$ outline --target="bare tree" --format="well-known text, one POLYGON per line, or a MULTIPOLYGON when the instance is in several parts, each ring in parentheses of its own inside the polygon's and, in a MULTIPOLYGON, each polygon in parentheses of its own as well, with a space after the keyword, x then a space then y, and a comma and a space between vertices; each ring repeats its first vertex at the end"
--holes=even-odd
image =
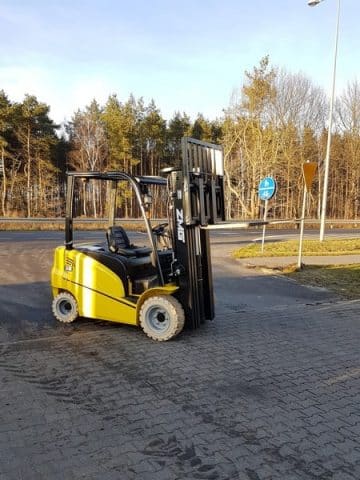
POLYGON ((284 127, 290 124, 294 126, 301 132, 305 127, 309 127, 319 134, 324 127, 327 113, 327 100, 324 91, 319 87, 313 84, 311 80, 302 73, 291 73, 283 69, 277 69, 274 78, 274 87, 276 94, 270 107, 272 111, 270 116, 273 122, 278 126, 284 127))
POLYGON ((360 186, 360 83, 356 80, 349 83, 337 103, 337 109, 338 125, 342 134, 343 142, 343 161, 339 168, 341 168, 345 182, 344 193, 345 193, 343 201, 345 207, 344 216, 351 218, 359 216, 359 206, 360 198, 358 193, 360 186))
MULTIPOLYGON (((70 138, 72 145, 72 149, 70 153, 70 164, 77 170, 89 170, 94 171, 103 169, 107 155, 107 140, 104 125, 101 116, 102 110, 94 99, 91 104, 82 111, 78 110, 73 117, 70 128, 70 138)), ((94 181, 90 185, 94 217, 97 218, 97 200, 101 195, 94 181)), ((87 216, 87 204, 86 199, 87 187, 84 182, 83 189, 83 213, 87 216)))

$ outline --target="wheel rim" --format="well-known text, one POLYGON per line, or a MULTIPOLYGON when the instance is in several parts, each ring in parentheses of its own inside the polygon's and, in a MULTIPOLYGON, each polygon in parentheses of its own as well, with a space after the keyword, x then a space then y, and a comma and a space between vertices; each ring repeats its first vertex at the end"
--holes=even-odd
POLYGON ((66 299, 63 299, 59 301, 58 305, 58 309, 61 315, 65 316, 72 312, 73 307, 70 302, 66 299))
POLYGON ((158 306, 153 306, 147 311, 146 316, 146 321, 149 326, 155 331, 161 333, 165 331, 169 328, 170 322, 170 318, 169 314, 165 309, 158 306))

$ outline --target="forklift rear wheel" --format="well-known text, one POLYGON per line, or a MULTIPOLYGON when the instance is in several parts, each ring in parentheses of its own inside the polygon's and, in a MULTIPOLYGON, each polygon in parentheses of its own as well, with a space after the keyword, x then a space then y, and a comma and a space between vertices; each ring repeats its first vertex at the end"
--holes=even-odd
POLYGON ((165 296, 163 295, 150 297, 145 301, 141 307, 139 316, 140 324, 144 332, 151 338, 158 341, 167 341, 179 334, 183 329, 185 321, 184 311, 181 305, 177 299, 171 296, 165 296))
POLYGON ((78 308, 77 303, 74 297, 70 293, 64 292, 60 292, 54 299, 52 303, 52 309, 53 313, 57 320, 64 323, 70 323, 74 321, 78 316, 78 308))

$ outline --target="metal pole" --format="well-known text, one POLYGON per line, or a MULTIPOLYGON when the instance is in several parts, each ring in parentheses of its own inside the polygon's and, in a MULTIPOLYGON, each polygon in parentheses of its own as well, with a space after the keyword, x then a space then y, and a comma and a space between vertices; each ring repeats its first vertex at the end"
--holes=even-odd
MULTIPOLYGON (((263 254, 264 248, 265 236, 266 230, 266 226, 264 223, 263 227, 262 242, 262 246, 261 251, 263 254)), ((267 218, 268 206, 268 200, 265 200, 264 213, 263 221, 266 222, 267 218)))
POLYGON ((304 188, 304 193, 303 200, 302 213, 300 227, 299 247, 298 258, 297 266, 300 270, 302 267, 302 249, 303 243, 304 227, 305 213, 306 209, 307 189, 305 185, 304 188))
POLYGON ((328 132, 326 154, 324 167, 324 176, 323 193, 321 214, 320 225, 320 241, 324 240, 325 229, 326 213, 327 204, 328 186, 330 155, 332 135, 333 114, 335 97, 335 92, 336 72, 337 64, 338 42, 339 33, 340 13, 340 8, 341 0, 338 0, 337 20, 336 27, 335 43, 333 72, 332 81, 332 88, 330 106, 329 119, 328 132))

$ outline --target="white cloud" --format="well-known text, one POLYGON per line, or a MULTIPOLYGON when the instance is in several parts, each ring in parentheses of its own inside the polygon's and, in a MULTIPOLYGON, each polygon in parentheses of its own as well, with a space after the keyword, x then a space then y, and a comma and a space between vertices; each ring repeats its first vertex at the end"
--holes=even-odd
POLYGON ((115 92, 115 88, 109 80, 100 75, 77 75, 72 78, 68 78, 60 77, 58 72, 52 72, 46 68, 36 67, 31 68, 20 66, 0 67, 0 88, 3 89, 11 101, 21 101, 26 93, 35 95, 39 100, 50 106, 50 116, 55 122, 60 123, 66 120, 70 120, 73 113, 78 109, 81 109, 88 105, 94 97, 100 104, 104 104, 110 93, 115 92))
POLYGON ((0 84, 2 89, 14 100, 21 100, 25 93, 32 93, 37 94, 40 88, 46 88, 48 74, 43 70, 37 67, 31 68, 19 66, 12 66, 10 67, 4 67, 0 68, 0 84))
POLYGON ((64 95, 66 95, 67 111, 73 112, 79 108, 82 108, 89 104, 94 98, 102 105, 105 103, 109 95, 114 92, 115 88, 111 81, 99 75, 88 77, 77 77, 65 90, 64 95))
MULTIPOLYGON (((21 63, 15 66, 0 67, 0 86, 12 101, 22 101, 26 93, 35 95, 40 101, 50 105, 50 117, 58 124, 71 120, 72 116, 77 109, 82 109, 95 98, 103 106, 111 93, 118 93, 120 101, 125 101, 131 92, 138 98, 143 95, 146 103, 153 97, 164 116, 169 119, 178 110, 187 112, 191 117, 195 117, 199 111, 211 119, 221 115, 221 109, 227 105, 228 99, 228 93, 215 95, 211 82, 206 89, 200 81, 198 86, 188 82, 186 76, 179 77, 183 88, 177 88, 172 84, 173 72, 159 72, 156 76, 147 76, 145 83, 143 75, 126 73, 100 67, 98 72, 91 72, 89 67, 78 65, 78 72, 74 65, 55 65, 50 60, 48 65, 44 65, 44 61, 35 66, 37 60, 33 59, 33 66, 29 67, 21 63), (196 101, 190 100, 196 98, 196 101)), ((26 63, 31 63, 28 58, 26 63)))

